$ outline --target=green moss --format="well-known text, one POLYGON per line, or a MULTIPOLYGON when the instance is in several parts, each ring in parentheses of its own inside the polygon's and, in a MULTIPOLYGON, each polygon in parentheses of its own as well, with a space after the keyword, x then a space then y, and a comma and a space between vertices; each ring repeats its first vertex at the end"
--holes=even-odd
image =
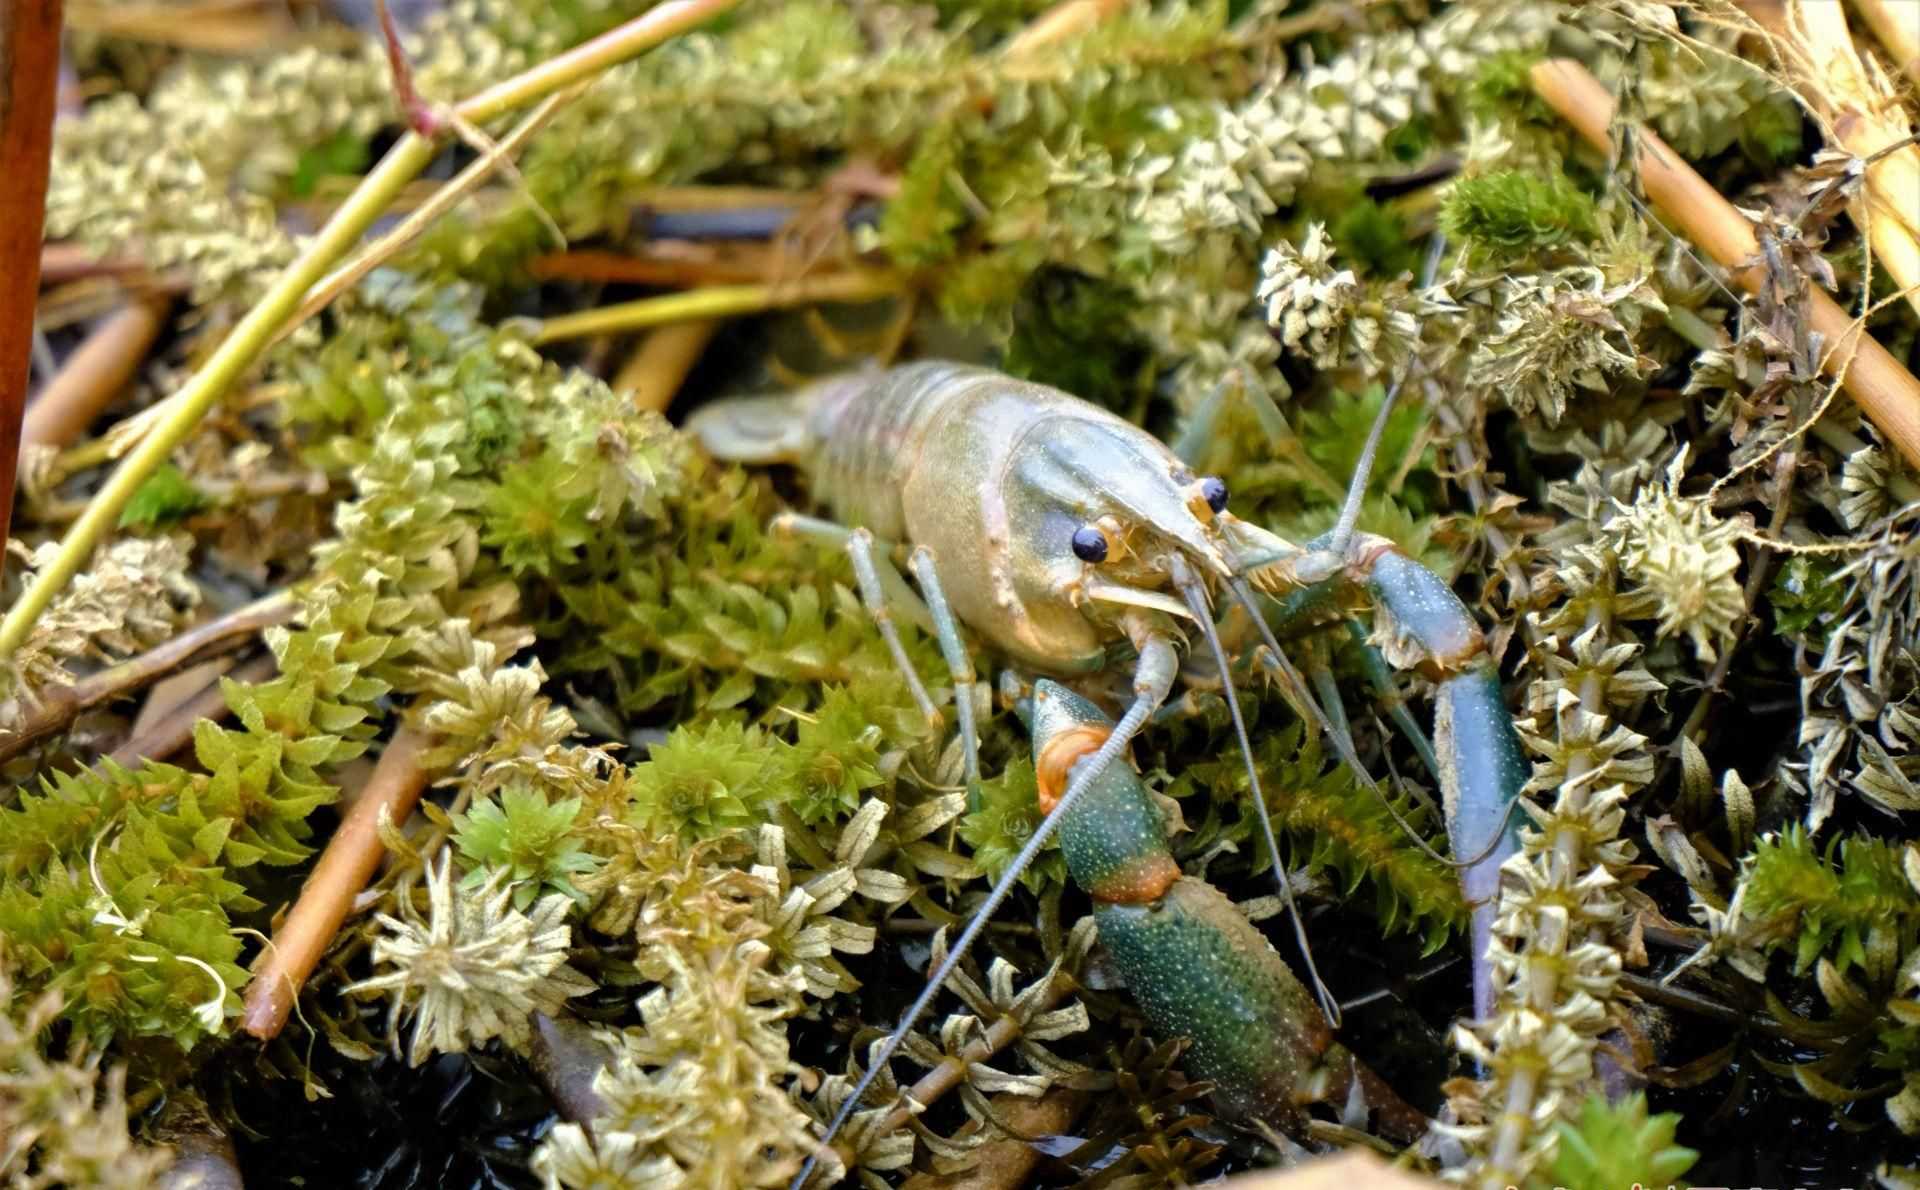
POLYGON ((173 464, 163 464, 143 483, 123 509, 119 521, 120 528, 153 528, 175 523, 206 507, 208 498, 173 464))
POLYGON ((1450 188, 1441 208, 1440 223, 1449 236, 1496 257, 1509 257, 1588 238, 1594 230, 1594 202, 1561 173, 1545 175, 1518 170, 1504 170, 1480 176, 1460 179, 1450 188))
POLYGON ((1675 1112, 1648 1116, 1645 1092, 1636 1092, 1615 1105, 1597 1092, 1584 1103, 1577 1123, 1559 1122, 1559 1144, 1549 1175, 1552 1184, 1572 1190, 1612 1190, 1633 1185, 1666 1186, 1676 1183, 1693 1165, 1700 1154, 1674 1142, 1680 1116, 1675 1112))

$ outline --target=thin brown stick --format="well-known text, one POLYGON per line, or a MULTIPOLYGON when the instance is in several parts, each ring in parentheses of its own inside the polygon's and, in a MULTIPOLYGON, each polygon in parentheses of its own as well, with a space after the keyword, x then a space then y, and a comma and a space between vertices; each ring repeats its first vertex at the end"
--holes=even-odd
POLYGON ((283 592, 256 601, 227 614, 198 625, 144 653, 79 680, 74 685, 37 692, 37 703, 27 710, 16 703, 0 710, 0 721, 10 717, 5 710, 25 711, 20 727, 0 737, 0 762, 14 757, 38 740, 68 727, 80 713, 141 688, 175 670, 241 646, 265 628, 288 621, 295 607, 290 595, 283 592))
MULTIPOLYGON (((1750 291, 1758 291, 1767 277, 1759 263, 1760 247, 1749 221, 1653 132, 1639 127, 1635 133, 1640 178, 1650 199, 1681 231, 1750 291)), ((1810 292, 1811 322, 1827 346, 1822 370, 1839 378, 1848 392, 1908 461, 1920 467, 1920 382, 1822 290, 1810 292)), ((1530 72, 1534 90, 1595 148, 1607 153, 1615 103, 1605 87, 1578 62, 1560 59, 1539 63, 1530 72)))
POLYGON ((612 384, 614 391, 630 391, 635 409, 664 413, 720 326, 716 320, 699 320, 660 327, 650 332, 621 368, 612 384))
POLYGON ((366 886, 385 850, 377 828, 383 812, 396 825, 407 819, 428 783, 430 772, 422 760, 430 739, 403 726, 389 742, 365 788, 328 842, 292 908, 254 965, 254 975, 245 994, 241 1029, 265 1042, 276 1036, 284 1026, 300 990, 346 918, 356 895, 366 886))
MULTIPOLYGON (((903 1126, 915 1115, 964 1082, 969 1066, 985 1062, 1020 1038, 1024 1027, 1010 1015, 1002 1015, 991 1023, 978 1038, 966 1045, 958 1056, 948 1057, 925 1074, 906 1092, 900 1103, 885 1116, 870 1135, 884 1136, 903 1126)), ((1074 979, 1058 974, 1050 980, 1034 1013, 1044 1013, 1055 1007, 1078 987, 1074 979)), ((843 1163, 851 1165, 854 1153, 844 1142, 836 1142, 834 1148, 843 1163)))
POLYGON ((65 447, 81 436, 102 411, 130 383, 160 333, 172 304, 169 298, 155 296, 146 300, 135 300, 97 326, 40 391, 26 413, 21 434, 23 444, 65 447))
MULTIPOLYGON (((193 740, 196 727, 200 722, 221 720, 231 714, 222 685, 217 681, 199 694, 176 707, 146 730, 131 737, 111 754, 111 761, 131 769, 146 760, 164 760, 184 748, 193 740)), ((247 661, 223 676, 240 683, 252 683, 266 680, 276 672, 277 664, 274 656, 262 654, 247 661)))
POLYGON ((16 482, 22 416, 30 373, 31 348, 38 297, 42 231, 60 58, 61 0, 8 0, 0 5, 0 567, 3 571, 16 482))
POLYGON ((1910 0, 1854 0, 1855 5, 1872 29, 1898 70, 1904 73, 1916 83, 1920 85, 1920 8, 1910 0))

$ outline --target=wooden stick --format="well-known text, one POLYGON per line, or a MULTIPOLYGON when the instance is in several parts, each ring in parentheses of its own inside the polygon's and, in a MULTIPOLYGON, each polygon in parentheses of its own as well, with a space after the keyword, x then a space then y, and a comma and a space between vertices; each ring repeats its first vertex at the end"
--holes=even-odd
POLYGON ((38 297, 42 231, 59 69, 62 16, 60 0, 5 0, 0 5, 0 570, 4 569, 5 548, 10 526, 38 297))
MULTIPOLYGON (((1822 370, 1841 379, 1846 390, 1909 462, 1920 467, 1920 383, 1847 312, 1818 288, 1810 290, 1811 323, 1827 345, 1822 370)), ((1765 269, 1759 265, 1760 247, 1750 222, 1653 132, 1641 127, 1635 134, 1640 177, 1651 200, 1691 240, 1751 292, 1765 284, 1765 269)), ((1530 72, 1534 90, 1597 150, 1607 153, 1615 102, 1602 84, 1577 61, 1558 59, 1538 63, 1530 72)))
POLYGON ((781 266, 770 245, 755 243, 697 244, 681 241, 653 241, 633 255, 597 250, 577 250, 539 255, 528 262, 528 271, 534 279, 602 283, 624 283, 674 288, 690 288, 720 284, 752 284, 766 281, 778 275, 781 266))
POLYGON ((26 412, 21 434, 22 444, 66 447, 83 434, 102 411, 132 380, 164 325, 172 303, 168 297, 155 297, 131 302, 95 328, 42 389, 26 412))
POLYGON ((385 852, 377 827, 383 811, 396 826, 407 819, 427 785, 430 773, 423 760, 430 739, 403 726, 388 744, 364 789, 328 842, 293 907, 259 957, 245 995, 241 1029, 265 1042, 276 1036, 284 1026, 300 990, 346 918, 356 895, 365 887, 385 852))
POLYGON ((630 391, 635 409, 664 413, 720 326, 716 320, 698 320, 664 326, 650 332, 621 368, 612 384, 614 391, 630 391))
POLYGON ((66 686, 38 692, 37 701, 16 730, 0 738, 0 761, 12 758, 38 739, 68 726, 81 712, 141 688, 172 671, 241 646, 264 628, 288 621, 295 607, 290 594, 280 592, 188 629, 148 651, 66 686))

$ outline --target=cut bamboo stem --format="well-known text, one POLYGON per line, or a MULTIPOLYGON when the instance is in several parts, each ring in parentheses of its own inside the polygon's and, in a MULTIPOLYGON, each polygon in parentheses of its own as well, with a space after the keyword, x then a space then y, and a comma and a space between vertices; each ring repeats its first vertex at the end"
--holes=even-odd
MULTIPOLYGON (((1814 287, 1809 296, 1811 323, 1826 344, 1822 370, 1839 378, 1850 395, 1910 463, 1920 467, 1920 382, 1826 293, 1814 287)), ((1653 132, 1641 127, 1635 134, 1640 178, 1652 202, 1691 240, 1751 292, 1765 283, 1765 269, 1759 265, 1760 247, 1750 222, 1653 132)), ((1532 68, 1533 89, 1599 151, 1607 152, 1615 104, 1605 87, 1577 61, 1551 59, 1532 68)))
POLYGON ((394 825, 406 821, 427 785, 430 772, 423 759, 430 743, 429 738, 403 726, 387 745, 363 791, 328 842, 292 908, 257 961, 244 998, 241 1029, 261 1040, 271 1040, 284 1026, 300 990, 346 918, 357 894, 365 888, 385 852, 378 828, 383 813, 394 825))
MULTIPOLYGON (((440 142, 408 131, 395 144, 193 376, 169 401, 169 410, 111 476, 67 534, 56 557, 38 573, 0 623, 0 660, 13 655, 39 616, 92 555, 95 545, 112 530, 125 504, 220 398, 252 367, 317 281, 354 246, 406 185, 438 155, 440 142)), ((460 119, 477 126, 575 83, 703 23, 735 5, 739 0, 668 0, 615 29, 474 96, 454 109, 460 119)), ((31 267, 38 270, 38 234, 31 267)), ((2 493, 10 495, 13 483, 9 475, 2 493)))
POLYGON ((133 301, 99 325, 40 391, 26 412, 21 434, 23 444, 65 447, 81 436, 112 400, 129 385, 162 329, 172 305, 170 298, 159 296, 133 301))

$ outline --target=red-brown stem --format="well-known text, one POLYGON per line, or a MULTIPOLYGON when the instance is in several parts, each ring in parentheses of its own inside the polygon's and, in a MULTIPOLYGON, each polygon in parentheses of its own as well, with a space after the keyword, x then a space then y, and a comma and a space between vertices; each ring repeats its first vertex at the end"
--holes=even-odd
MULTIPOLYGON (((1650 129, 1636 128, 1639 176, 1652 203, 1690 239, 1750 291, 1765 283, 1766 270, 1758 264, 1761 249, 1750 222, 1650 129)), ((1920 382, 1823 290, 1810 291, 1810 321, 1826 343, 1823 371, 1842 377, 1845 389, 1909 462, 1920 467, 1920 382)), ((1531 71, 1532 88, 1597 150, 1608 152, 1615 104, 1604 85, 1576 61, 1557 59, 1536 64, 1531 71)))
POLYGON ((408 818, 427 784, 430 773, 422 758, 430 740, 403 726, 390 741, 363 791, 328 842, 286 918, 256 962, 245 996, 241 1029, 263 1041, 274 1038, 284 1026, 300 990, 346 918, 356 895, 366 886, 385 850, 377 827, 383 810, 396 827, 408 818))
POLYGON ((0 4, 0 570, 3 566, 13 501, 38 292, 42 231, 60 58, 61 0, 7 0, 0 4))

